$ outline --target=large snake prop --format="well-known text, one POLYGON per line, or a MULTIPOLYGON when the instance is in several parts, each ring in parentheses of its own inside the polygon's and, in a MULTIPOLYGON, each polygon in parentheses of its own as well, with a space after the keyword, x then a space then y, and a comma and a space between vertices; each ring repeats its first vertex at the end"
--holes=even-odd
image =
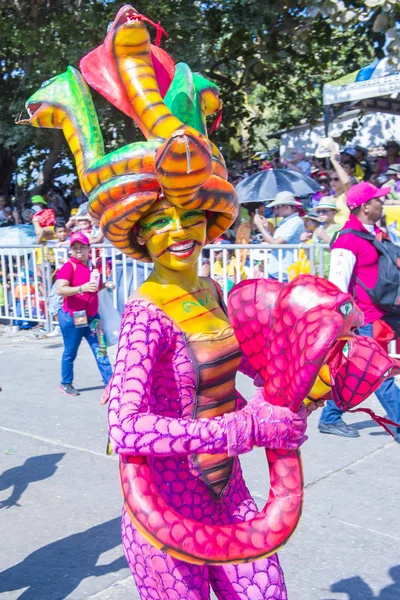
MULTIPOLYGON (((347 409, 361 403, 388 377, 400 373, 400 363, 389 357, 374 340, 354 335, 354 330, 362 324, 363 317, 350 295, 341 293, 331 282, 304 274, 287 285, 270 280, 254 280, 243 282, 234 288, 229 297, 228 310, 230 319, 243 352, 264 380, 264 390, 259 392, 268 403, 290 407, 296 412, 304 400, 324 397, 332 390, 335 398, 343 408, 347 409), (349 381, 354 382, 349 395, 349 381)), ((289 539, 298 523, 301 514, 303 495, 303 477, 300 451, 266 450, 270 473, 270 494, 265 507, 252 520, 224 525, 212 525, 186 518, 161 498, 152 480, 151 467, 144 456, 123 456, 120 465, 121 479, 126 508, 135 526, 151 544, 179 559, 196 564, 221 564, 253 561, 277 552, 289 539)))
POLYGON ((135 119, 148 141, 131 144, 105 155, 99 123, 89 90, 80 72, 70 66, 65 73, 48 81, 28 100, 26 105, 30 118, 27 122, 36 127, 61 128, 73 153, 82 190, 89 199, 89 212, 98 219, 105 235, 116 247, 136 259, 149 260, 145 250, 133 245, 128 233, 140 218, 156 200, 161 190, 167 199, 177 205, 189 208, 201 208, 208 213, 207 241, 212 241, 230 226, 237 213, 235 190, 228 181, 224 160, 218 148, 206 138, 206 117, 220 108, 218 88, 197 74, 192 74, 188 66, 183 64, 175 65, 167 54, 151 46, 149 34, 139 13, 130 6, 125 6, 119 12, 106 37, 104 44, 82 59, 81 68, 86 79, 92 86, 135 119), (153 62, 160 67, 167 63, 159 78, 165 89, 172 70, 174 74, 164 101, 160 92, 153 62))

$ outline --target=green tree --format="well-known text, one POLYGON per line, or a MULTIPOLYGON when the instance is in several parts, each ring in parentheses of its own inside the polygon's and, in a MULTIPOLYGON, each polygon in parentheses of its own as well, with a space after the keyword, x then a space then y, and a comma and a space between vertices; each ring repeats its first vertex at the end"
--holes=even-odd
MULTIPOLYGON (((138 0, 134 7, 156 22, 160 20, 169 35, 162 44, 177 62, 182 60, 220 85, 224 106, 223 124, 213 137, 229 159, 252 150, 255 144, 262 144, 263 132, 293 125, 304 119, 317 119, 321 109, 321 87, 323 83, 367 64, 373 57, 382 55, 386 31, 391 40, 390 47, 395 61, 397 54, 397 35, 393 24, 398 15, 398 5, 389 0, 342 1, 326 0, 279 1, 243 0, 155 0, 151 3, 138 0)), ((0 0, 0 15, 2 26, 0 41, 0 191, 7 190, 11 179, 17 172, 22 186, 35 186, 34 191, 44 191, 54 177, 71 170, 72 159, 61 132, 14 126, 15 116, 22 111, 26 100, 44 81, 65 70, 68 65, 78 67, 80 58, 103 41, 108 26, 123 3, 113 0, 0 0)), ((142 137, 132 121, 93 92, 107 150, 142 137)))

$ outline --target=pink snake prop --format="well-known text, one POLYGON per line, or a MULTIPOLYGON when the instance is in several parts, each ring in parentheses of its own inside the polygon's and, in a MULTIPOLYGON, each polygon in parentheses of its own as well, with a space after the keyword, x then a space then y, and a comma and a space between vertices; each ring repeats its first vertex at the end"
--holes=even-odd
MULTIPOLYGON (((362 325, 362 315, 350 297, 328 281, 305 275, 286 285, 270 280, 242 281, 229 296, 229 316, 242 350, 252 366, 264 380, 264 389, 257 392, 255 402, 290 408, 294 412, 298 412, 325 362, 330 368, 335 398, 345 409, 357 405, 369 396, 387 376, 400 372, 399 363, 389 357, 373 340, 353 335, 354 329, 362 325), (342 351, 347 343, 347 357, 342 351)), ((186 417, 161 424, 160 416, 144 414, 133 439, 140 434, 150 442, 148 446, 144 439, 138 452, 121 451, 121 480, 126 510, 138 531, 154 546, 176 558, 194 564, 220 565, 253 561, 273 554, 290 538, 300 518, 303 496, 303 479, 300 452, 286 449, 265 449, 270 471, 270 492, 266 507, 249 520, 219 524, 186 516, 179 506, 159 493, 149 456, 157 443, 165 454, 212 451, 210 442, 208 450, 205 440, 220 440, 220 450, 224 450, 224 431, 214 427, 216 419, 194 421, 186 417), (197 447, 193 439, 198 434, 197 447)), ((116 438, 113 429, 114 411, 112 401, 110 407, 111 438, 116 438)), ((278 424, 276 436, 286 434, 284 425, 278 424)))

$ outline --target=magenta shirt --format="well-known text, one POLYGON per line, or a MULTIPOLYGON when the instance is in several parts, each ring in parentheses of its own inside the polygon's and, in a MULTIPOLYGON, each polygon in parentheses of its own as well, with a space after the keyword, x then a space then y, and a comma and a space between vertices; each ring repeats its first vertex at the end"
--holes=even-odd
MULTIPOLYGON (((379 170, 379 174, 382 174, 386 172, 390 166, 387 158, 385 157, 378 160, 379 170)), ((394 164, 399 164, 400 162, 400 156, 397 156, 394 164)))
MULTIPOLYGON (((379 319, 387 313, 374 303, 366 292, 355 280, 356 276, 366 287, 371 288, 375 286, 378 278, 378 263, 379 255, 372 243, 353 234, 352 233, 340 235, 334 243, 331 249, 343 249, 350 250, 356 257, 356 261, 350 283, 349 291, 354 297, 358 306, 364 313, 364 325, 379 319)), ((351 214, 349 220, 344 224, 343 229, 348 228, 369 233, 363 226, 361 222, 356 216, 351 214)), ((375 233, 379 233, 382 230, 375 226, 375 233)))
MULTIPOLYGON (((82 285, 90 281, 91 269, 78 260, 72 257, 61 267, 57 273, 57 280, 62 279, 68 281, 70 286, 74 287, 82 285)), ((64 297, 63 306, 64 312, 68 312, 72 315, 74 311, 86 310, 87 317, 94 317, 98 312, 98 292, 88 292, 64 297)))

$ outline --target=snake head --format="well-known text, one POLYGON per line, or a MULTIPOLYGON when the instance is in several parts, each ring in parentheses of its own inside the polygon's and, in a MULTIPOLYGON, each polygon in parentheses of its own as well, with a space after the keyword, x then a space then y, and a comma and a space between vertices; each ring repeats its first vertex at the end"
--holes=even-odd
POLYGON ((384 349, 372 338, 357 335, 345 341, 342 347, 337 346, 337 351, 330 356, 329 368, 333 384, 332 392, 336 405, 343 410, 348 410, 356 406, 368 398, 381 384, 386 379, 400 374, 400 361, 390 357, 384 349))
POLYGON ((234 329, 243 352, 264 380, 264 396, 270 403, 289 406, 296 411, 309 393, 320 370, 337 348, 344 344, 343 339, 354 335, 354 330, 362 324, 363 316, 350 295, 342 292, 332 283, 311 275, 301 275, 286 285, 270 280, 256 280, 243 282, 233 289, 228 300, 228 311, 234 329))
POLYGON ((157 151, 155 161, 155 168, 156 176, 163 190, 165 196, 169 201, 183 205, 194 198, 203 184, 208 180, 212 173, 212 160, 211 147, 207 138, 191 127, 184 126, 173 133, 157 151))
POLYGON ((69 66, 65 72, 50 79, 43 83, 39 90, 32 95, 26 103, 26 108, 29 115, 28 123, 36 127, 61 128, 65 115, 65 106, 69 102, 71 111, 77 115, 80 109, 80 104, 82 101, 82 97, 89 94, 88 89, 82 77, 78 71, 69 66))

